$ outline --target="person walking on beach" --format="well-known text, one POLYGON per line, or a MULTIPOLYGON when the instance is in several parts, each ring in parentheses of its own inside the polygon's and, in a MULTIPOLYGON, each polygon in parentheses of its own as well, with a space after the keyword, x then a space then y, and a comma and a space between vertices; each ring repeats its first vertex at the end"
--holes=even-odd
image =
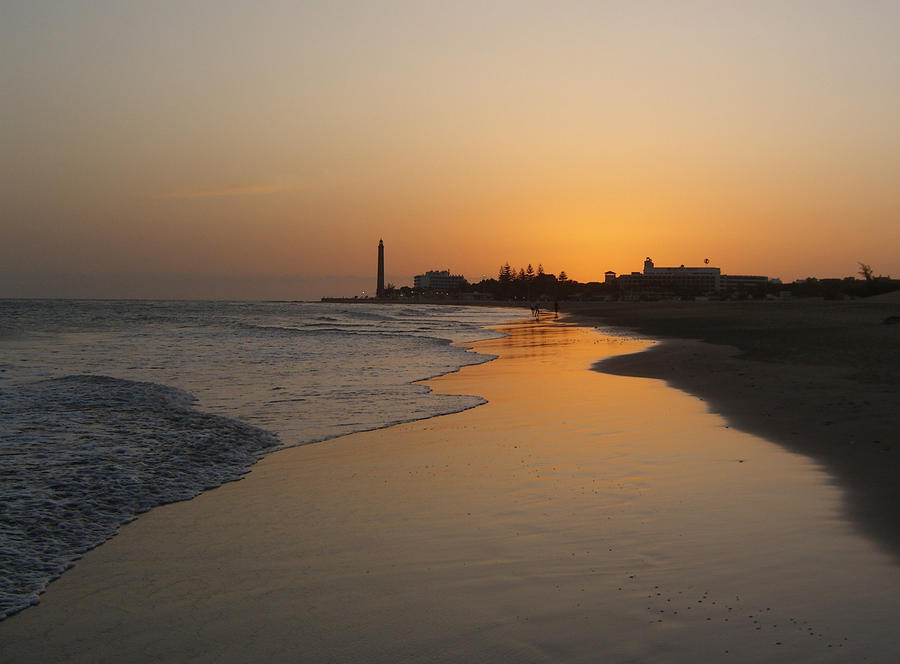
POLYGON ((554 318, 558 318, 559 307, 559 303, 556 299, 554 302, 554 318))

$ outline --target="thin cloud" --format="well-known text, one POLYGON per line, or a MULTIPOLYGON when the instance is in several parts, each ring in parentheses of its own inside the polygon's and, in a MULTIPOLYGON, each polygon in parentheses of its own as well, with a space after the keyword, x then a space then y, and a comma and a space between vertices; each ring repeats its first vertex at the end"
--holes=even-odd
POLYGON ((156 198, 165 199, 193 199, 253 196, 264 196, 291 191, 306 190, 316 188, 317 184, 308 183, 298 184, 264 184, 217 187, 201 187, 175 190, 159 194, 156 198))

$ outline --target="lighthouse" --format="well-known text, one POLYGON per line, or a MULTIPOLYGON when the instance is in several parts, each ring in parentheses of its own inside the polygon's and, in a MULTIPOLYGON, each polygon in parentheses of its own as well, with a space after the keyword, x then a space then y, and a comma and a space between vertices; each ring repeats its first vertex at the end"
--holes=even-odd
POLYGON ((379 240, 378 251, 377 276, 377 280, 376 297, 384 297, 384 247, 383 240, 379 240))

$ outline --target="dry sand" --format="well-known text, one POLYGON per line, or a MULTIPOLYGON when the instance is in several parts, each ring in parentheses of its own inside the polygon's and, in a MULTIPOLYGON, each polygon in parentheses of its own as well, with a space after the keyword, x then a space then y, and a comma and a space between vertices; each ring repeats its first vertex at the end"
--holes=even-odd
POLYGON ((729 427, 699 400, 654 381, 588 371, 603 356, 637 351, 647 343, 599 336, 588 328, 530 321, 509 328, 510 337, 477 343, 478 351, 498 354, 501 359, 428 382, 438 391, 484 395, 490 403, 473 410, 279 452, 263 459, 244 480, 145 514, 51 585, 39 605, 0 623, 0 660, 7 662, 330 662, 697 662, 895 661, 900 648, 894 620, 900 610, 900 574, 893 558, 859 535, 841 513, 842 493, 811 460, 729 427))

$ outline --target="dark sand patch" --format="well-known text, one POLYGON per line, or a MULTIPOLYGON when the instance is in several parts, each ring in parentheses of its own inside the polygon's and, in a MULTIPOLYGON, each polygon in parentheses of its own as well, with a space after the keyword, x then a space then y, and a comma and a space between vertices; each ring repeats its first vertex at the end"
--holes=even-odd
POLYGON ((847 508, 854 521, 895 555, 900 556, 900 375, 900 327, 884 324, 884 320, 900 312, 900 306, 890 299, 848 301, 631 303, 586 304, 569 309, 577 320, 625 327, 665 341, 645 352, 608 358, 594 368, 614 374, 657 378, 708 401, 711 410, 724 416, 733 425, 818 460, 847 492, 847 508))

